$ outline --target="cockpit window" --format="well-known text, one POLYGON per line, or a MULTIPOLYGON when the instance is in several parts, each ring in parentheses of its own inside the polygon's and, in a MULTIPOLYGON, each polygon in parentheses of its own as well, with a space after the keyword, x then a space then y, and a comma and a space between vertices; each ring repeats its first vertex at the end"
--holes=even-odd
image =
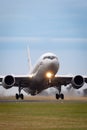
POLYGON ((48 59, 52 60, 56 58, 55 56, 46 56, 42 59, 48 59))

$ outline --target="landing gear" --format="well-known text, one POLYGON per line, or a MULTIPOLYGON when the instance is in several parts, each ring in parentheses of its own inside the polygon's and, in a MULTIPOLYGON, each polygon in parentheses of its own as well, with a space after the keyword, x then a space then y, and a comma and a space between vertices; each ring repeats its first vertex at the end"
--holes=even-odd
POLYGON ((23 100, 24 99, 24 95, 22 94, 16 94, 15 96, 17 100, 20 98, 23 100))
POLYGON ((19 87, 18 92, 19 90, 19 94, 15 93, 17 94, 15 96, 17 100, 20 98, 23 100, 24 98, 24 96, 21 92, 21 87, 19 87))
POLYGON ((58 98, 64 99, 64 94, 61 93, 61 86, 58 86, 57 88, 59 92, 59 95, 57 92, 56 97, 56 99, 60 99, 58 98))
POLYGON ((58 98, 64 99, 64 94, 60 93, 62 94, 56 94, 56 99, 60 99, 58 98))

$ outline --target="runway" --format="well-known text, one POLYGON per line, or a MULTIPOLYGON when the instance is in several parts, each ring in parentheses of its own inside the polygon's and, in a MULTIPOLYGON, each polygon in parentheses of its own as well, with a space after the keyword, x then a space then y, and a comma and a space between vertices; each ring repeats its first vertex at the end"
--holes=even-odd
POLYGON ((87 97, 67 97, 63 100, 59 99, 60 100, 56 100, 55 97, 49 96, 44 97, 46 96, 35 96, 37 97, 33 96, 35 97, 30 96, 29 97, 25 97, 25 99, 24 100, 18 99, 20 100, 16 100, 15 97, 1 97, 0 99, 0 103, 48 103, 46 102, 51 103, 72 103, 70 102, 75 103, 87 103, 87 97))
POLYGON ((71 129, 75 130, 77 129, 86 130, 87 128, 87 103, 86 99, 78 99, 74 100, 66 98, 65 99, 64 101, 58 100, 58 101, 53 97, 26 97, 25 100, 21 101, 22 100, 15 101, 17 100, 13 97, 2 97, 4 98, 0 99, 0 130, 2 130, 7 128, 7 130, 12 129, 12 130, 19 129, 23 130, 24 129, 28 130, 38 129, 36 130, 49 129, 59 129, 57 130, 71 129))

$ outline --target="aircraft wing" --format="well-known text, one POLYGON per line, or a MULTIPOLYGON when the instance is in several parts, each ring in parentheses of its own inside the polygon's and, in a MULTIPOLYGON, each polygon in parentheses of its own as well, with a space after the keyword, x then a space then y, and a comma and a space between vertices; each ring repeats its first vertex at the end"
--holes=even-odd
POLYGON ((19 77, 15 77, 15 82, 14 86, 17 86, 22 85, 20 86, 25 87, 31 83, 31 78, 28 76, 23 76, 25 77, 21 76, 19 77))
POLYGON ((24 76, 20 75, 20 76, 6 75, 8 76, 3 77, 5 76, 0 76, 0 85, 1 85, 5 88, 7 89, 12 87, 12 86, 16 87, 20 87, 19 86, 24 88, 30 85, 31 81, 31 77, 23 75, 24 76))
MULTIPOLYGON (((2 75, 0 78, 0 85, 1 85, 6 89, 8 89, 14 86, 14 87, 18 87, 19 89, 18 89, 20 93, 20 89, 24 89, 23 90, 29 94, 31 93, 31 95, 34 95, 47 88, 51 87, 55 87, 61 90, 61 86, 63 85, 65 86, 69 84, 71 84, 73 88, 77 89, 81 88, 84 84, 85 83, 87 83, 87 77, 85 76, 78 75, 74 76, 59 76, 59 75, 54 77, 54 78, 51 79, 51 82, 48 83, 47 77, 45 80, 44 78, 44 82, 41 82, 38 87, 38 84, 36 84, 37 82, 36 83, 32 77, 27 75, 25 76, 16 76, 8 75, 4 77, 2 75)), ((18 94, 17 97, 15 98, 18 98, 18 94)))
POLYGON ((54 84, 57 85, 55 84, 61 85, 65 85, 65 86, 71 83, 72 79, 72 77, 70 76, 56 76, 54 79, 54 84))
POLYGON ((74 88, 78 89, 84 85, 84 83, 87 83, 87 76, 75 75, 77 76, 65 76, 61 75, 59 76, 55 76, 54 80, 53 78, 52 86, 59 86, 64 85, 65 86, 69 84, 71 84, 74 88))
MULTIPOLYGON (((21 85, 21 87, 26 88, 24 87, 30 86, 31 82, 32 82, 32 78, 31 77, 27 75, 23 75, 17 76, 8 75, 4 77, 2 76, 0 76, 0 85, 4 86, 7 90, 8 88, 7 87, 11 86, 9 87, 15 86, 16 86, 16 87, 21 85), (7 80, 7 84, 6 82, 7 80), (5 86, 6 85, 8 86, 5 86)), ((82 86, 84 82, 85 83, 86 82, 87 84, 87 76, 83 76, 79 75, 74 76, 58 75, 60 76, 56 76, 52 79, 51 86, 58 86, 62 85, 67 86, 65 85, 71 84, 75 86, 75 85, 80 86, 78 85, 82 86)), ((46 80, 47 82, 47 79, 46 80)))

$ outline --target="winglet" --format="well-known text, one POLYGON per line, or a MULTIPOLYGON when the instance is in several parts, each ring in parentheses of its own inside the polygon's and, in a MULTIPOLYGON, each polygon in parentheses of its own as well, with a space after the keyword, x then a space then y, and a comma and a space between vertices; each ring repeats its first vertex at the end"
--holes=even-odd
POLYGON ((30 73, 32 69, 32 65, 31 60, 29 47, 27 47, 28 57, 28 61, 29 69, 29 73, 30 73))

